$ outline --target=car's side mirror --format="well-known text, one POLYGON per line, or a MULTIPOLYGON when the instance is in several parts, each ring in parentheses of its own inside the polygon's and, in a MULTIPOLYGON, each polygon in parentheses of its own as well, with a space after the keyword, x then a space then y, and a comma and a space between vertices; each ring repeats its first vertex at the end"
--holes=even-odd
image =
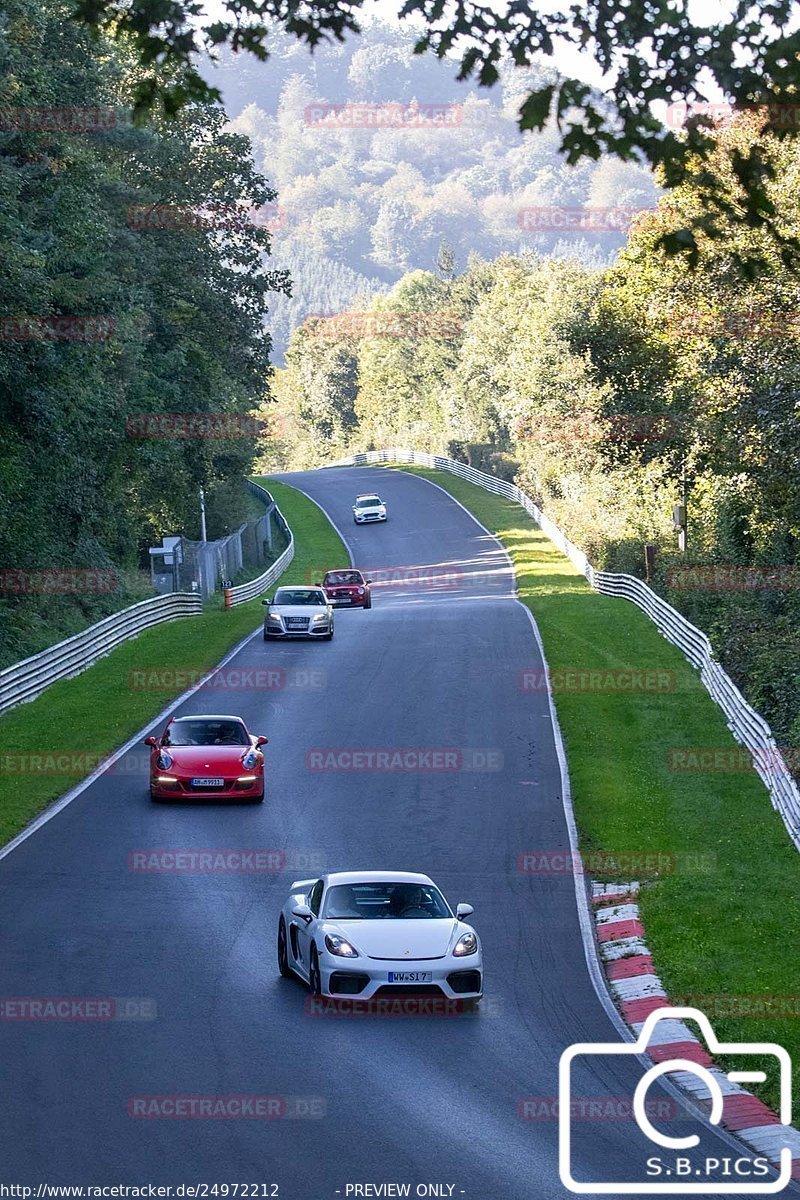
POLYGON ((311 921, 315 915, 307 904, 297 904, 292 911, 293 915, 307 922, 311 921))
POLYGON ((272 602, 269 598, 266 598, 261 601, 262 605, 267 606, 272 602))
POLYGON ((373 582, 372 581, 371 579, 367 579, 366 582, 367 585, 369 585, 373 582))
POLYGON ((320 582, 319 582, 314 585, 321 588, 323 588, 324 585, 320 582))
POLYGON ((456 912, 457 919, 461 920, 473 914, 474 910, 473 906, 467 903, 459 903, 456 912))
POLYGON ((256 737, 256 745, 259 746, 267 744, 269 740, 266 736, 260 735, 256 737))
POLYGON ((153 736, 149 736, 144 739, 144 744, 153 747, 157 747, 158 743, 156 738, 153 736))

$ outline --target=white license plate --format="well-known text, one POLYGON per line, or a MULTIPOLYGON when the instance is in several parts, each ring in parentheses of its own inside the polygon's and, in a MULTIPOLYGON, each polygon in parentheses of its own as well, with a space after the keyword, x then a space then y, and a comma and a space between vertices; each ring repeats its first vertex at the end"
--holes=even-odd
POLYGON ((432 972, 428 971, 388 971, 388 982, 393 983, 432 983, 432 972))
POLYGON ((192 786, 199 787, 220 787, 224 786, 224 778, 201 777, 203 778, 192 778, 192 786))

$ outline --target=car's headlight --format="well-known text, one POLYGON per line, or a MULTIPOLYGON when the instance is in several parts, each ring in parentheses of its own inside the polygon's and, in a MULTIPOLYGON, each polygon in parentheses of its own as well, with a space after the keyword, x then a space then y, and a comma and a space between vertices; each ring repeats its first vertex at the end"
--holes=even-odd
POLYGON ((358 957, 358 953, 350 943, 338 935, 325 934, 325 946, 330 953, 336 956, 352 958, 358 957))
POLYGON ((319 613, 321 614, 316 614, 313 618, 314 623, 328 621, 328 613, 319 613))
POLYGON ((269 623, 277 624, 280 625, 281 619, 278 614, 274 614, 270 612, 267 615, 267 619, 269 623))
POLYGON ((464 934, 460 937, 453 950, 454 956, 464 956, 476 953, 478 949, 478 939, 474 932, 469 932, 464 934))
POLYGON ((357 594, 361 597, 364 593, 364 588, 362 587, 358 587, 357 590, 357 594))
POLYGON ((165 771, 170 769, 173 764, 173 758, 166 751, 162 750, 157 759, 157 766, 159 770, 165 771))
POLYGON ((255 748, 252 748, 246 752, 242 759, 242 766, 247 770, 252 770, 257 764, 259 760, 259 756, 255 748))

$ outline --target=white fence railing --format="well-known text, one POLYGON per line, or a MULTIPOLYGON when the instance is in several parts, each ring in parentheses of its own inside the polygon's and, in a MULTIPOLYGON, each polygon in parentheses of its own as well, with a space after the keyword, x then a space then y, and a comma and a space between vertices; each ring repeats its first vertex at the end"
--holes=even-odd
POLYGON ((275 582, 292 560, 295 552, 294 539, 290 528, 270 493, 256 484, 250 483, 250 489, 269 506, 274 506, 274 511, 288 538, 288 545, 278 558, 262 575, 241 585, 224 589, 224 600, 226 609, 250 600, 260 595, 275 582))
POLYGON ((749 704, 715 658, 708 637, 642 581, 633 576, 596 571, 586 557, 540 509, 530 498, 515 485, 450 459, 424 452, 401 449, 392 449, 357 454, 328 465, 343 466, 394 462, 415 464, 448 472, 522 505, 549 538, 587 579, 591 586, 602 594, 624 598, 639 606, 651 619, 665 638, 680 648, 690 663, 699 669, 703 684, 724 713, 731 733, 751 753, 754 768, 768 789, 774 808, 779 812, 795 845, 800 849, 800 793, 778 747, 768 724, 749 704))
POLYGON ((146 599, 104 618, 83 631, 37 654, 0 671, 0 713, 21 703, 33 700, 54 682, 77 675, 120 644, 156 624, 177 618, 198 615, 202 612, 202 596, 194 593, 172 593, 146 599))

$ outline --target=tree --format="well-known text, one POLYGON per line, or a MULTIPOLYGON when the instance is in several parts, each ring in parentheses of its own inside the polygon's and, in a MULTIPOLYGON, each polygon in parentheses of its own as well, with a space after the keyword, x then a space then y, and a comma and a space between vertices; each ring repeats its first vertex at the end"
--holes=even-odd
POLYGON ((59 0, 9 0, 0 45, 4 67, 3 87, 19 113, 36 115, 54 106, 65 113, 101 114, 106 130, 90 132, 81 128, 10 128, 0 139, 0 231, 5 266, 0 281, 0 509, 0 562, 25 572, 56 568, 113 570, 121 582, 114 596, 0 595, 0 658, 10 662, 95 618, 102 601, 119 608, 140 560, 139 551, 166 533, 197 531, 197 489, 202 484, 209 492, 249 473, 257 441, 248 417, 255 404, 268 395, 270 339, 263 329, 269 298, 287 286, 285 275, 267 268, 271 233, 252 217, 276 196, 253 166, 247 140, 227 129, 225 114, 216 106, 187 106, 176 119, 131 126, 128 114, 131 63, 119 47, 92 38, 59 0), (198 418, 195 432, 209 431, 209 420, 226 421, 235 436, 175 436, 173 413, 198 418), (18 330, 58 330, 57 336, 18 334, 18 330))
MULTIPOLYGON (((696 168, 710 159, 714 144, 706 115, 690 116, 684 130, 663 127, 653 113, 653 105, 703 104, 709 80, 736 106, 772 105, 775 132, 783 137, 795 132, 798 122, 784 119, 786 109, 796 115, 800 69, 800 30, 794 28, 792 0, 738 0, 732 11, 710 25, 697 22, 687 5, 632 5, 626 0, 583 0, 565 12, 533 12, 526 0, 516 0, 500 9, 471 0, 454 10, 437 0, 406 0, 399 16, 420 18, 424 24, 414 46, 415 53, 430 52, 459 65, 459 78, 477 77, 481 85, 495 85, 506 62, 527 68, 539 55, 551 56, 556 40, 589 52, 609 80, 605 95, 574 78, 531 77, 531 89, 518 110, 521 129, 542 129, 551 116, 556 120, 564 153, 571 164, 608 152, 628 160, 642 158, 662 168, 665 186, 674 187, 694 175, 705 202, 692 225, 674 231, 663 243, 671 253, 685 253, 696 264, 696 230, 719 236, 722 217, 737 214, 747 223, 767 224, 779 237, 783 262, 793 261, 800 253, 800 243, 783 235, 764 187, 770 168, 756 144, 735 164, 745 195, 732 208, 715 172, 696 168)), ((199 73, 195 62, 202 47, 250 52, 263 61, 269 56, 267 41, 277 27, 313 47, 361 31, 358 19, 363 0, 312 0, 300 6, 279 0, 224 0, 222 15, 206 25, 199 24, 200 6, 193 0, 79 0, 77 15, 85 22, 131 40, 145 69, 136 87, 136 107, 141 112, 159 101, 172 113, 189 101, 220 97, 199 73)), ((741 267, 753 270, 758 264, 746 258, 741 267)))
POLYGON ((439 276, 446 281, 451 281, 456 272, 456 265, 455 254, 452 246, 447 240, 443 239, 440 244, 437 256, 436 265, 439 276))

